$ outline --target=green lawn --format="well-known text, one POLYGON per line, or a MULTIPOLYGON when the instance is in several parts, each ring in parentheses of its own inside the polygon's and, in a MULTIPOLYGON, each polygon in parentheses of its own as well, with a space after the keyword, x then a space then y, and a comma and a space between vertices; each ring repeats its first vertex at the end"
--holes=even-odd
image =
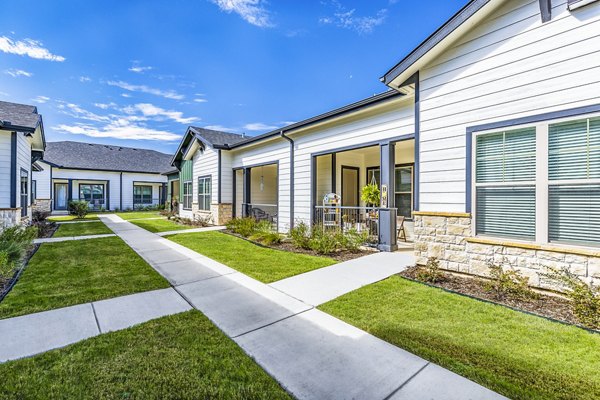
POLYGON ((95 214, 88 214, 87 216, 82 219, 78 218, 74 215, 62 215, 52 216, 48 217, 48 220, 53 221, 59 222, 62 221, 72 221, 93 220, 97 220, 99 215, 95 214))
POLYGON ((183 225, 167 219, 152 219, 148 220, 135 220, 130 222, 142 228, 154 233, 190 229, 194 228, 193 226, 189 226, 183 225))
POLYGON ((160 213, 157 211, 133 211, 129 212, 120 212, 115 214, 125 220, 148 218, 154 218, 161 217, 160 213))
POLYGON ((53 236, 54 237, 63 237, 82 236, 102 234, 109 234, 113 233, 103 222, 99 221, 91 221, 93 222, 70 223, 58 225, 60 226, 53 236))
POLYGON ((125 330, 106 334, 57 350, 26 359, 9 362, 0 366, 0 373, 3 382, 0 386, 0 398, 5 399, 168 399, 291 399, 281 387, 231 340, 198 311, 192 311, 159 319, 125 330))
POLYGON ((200 253, 265 283, 270 283, 299 274, 334 264, 337 262, 330 258, 310 256, 260 247, 249 242, 220 232, 213 231, 198 233, 187 233, 170 236, 167 238, 173 241, 200 253))
POLYGON ((506 396, 517 399, 599 399, 600 393, 600 334, 593 334, 579 328, 549 321, 545 319, 446 292, 394 276, 381 282, 362 288, 323 305, 321 309, 385 340, 454 371, 506 396))
POLYGON ((105 238, 43 244, 30 261, 23 274, 13 289, 0 304, 0 318, 5 318, 119 296, 140 292, 169 287, 169 284, 118 237, 105 238))

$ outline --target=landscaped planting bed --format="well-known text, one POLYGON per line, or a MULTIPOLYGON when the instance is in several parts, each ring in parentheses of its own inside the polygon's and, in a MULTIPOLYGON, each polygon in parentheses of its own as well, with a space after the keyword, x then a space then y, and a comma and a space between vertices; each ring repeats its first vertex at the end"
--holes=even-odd
POLYGON ((285 391, 231 340, 197 310, 159 319, 125 330, 106 334, 57 350, 52 351, 30 358, 10 362, 0 365, 0 373, 3 382, 0 386, 0 398, 6 399, 157 399, 290 399, 285 391))
POLYGON ((335 264, 336 260, 326 257, 320 257, 277 250, 256 245, 246 240, 221 232, 211 231, 213 232, 189 233, 184 233, 166 237, 169 239, 252 277, 264 283, 269 283, 316 269, 335 264))
POLYGON ((6 318, 130 294, 169 287, 168 282, 164 279, 118 237, 105 238, 42 244, 25 269, 17 283, 0 304, 0 318, 6 318))
POLYGON ((86 222, 66 223, 59 224, 58 230, 54 233, 53 237, 72 237, 93 235, 106 234, 110 234, 114 233, 101 221, 84 221, 86 222))
POLYGON ((394 276, 381 282, 367 286, 320 306, 321 309, 376 336, 477 382, 510 398, 520 399, 600 399, 600 335, 575 326, 563 324, 498 305, 455 294, 398 276, 394 276))

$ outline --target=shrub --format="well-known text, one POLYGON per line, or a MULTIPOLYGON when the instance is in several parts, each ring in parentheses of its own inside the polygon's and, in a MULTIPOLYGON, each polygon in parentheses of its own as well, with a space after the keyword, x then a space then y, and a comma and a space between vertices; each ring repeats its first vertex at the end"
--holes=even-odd
POLYGON ((521 275, 518 271, 511 268, 505 269, 500 265, 490 263, 488 267, 490 271, 489 281, 484 286, 485 290, 492 293, 497 299, 503 299, 509 297, 513 297, 519 299, 528 299, 537 298, 538 296, 529 286, 529 279, 521 275))
POLYGON ((242 218, 237 218, 233 219, 226 224, 227 229, 235 233, 247 238, 252 235, 256 231, 257 223, 255 219, 250 217, 246 217, 242 218))
POLYGON ((0 279, 6 279, 10 278, 14 270, 14 263, 9 260, 8 252, 4 251, 0 251, 0 279))
POLYGON ((78 201, 71 201, 69 204, 69 213, 78 217, 76 218, 85 218, 89 211, 89 206, 87 202, 82 200, 78 201))
POLYGON ((51 213, 47 211, 41 211, 37 210, 32 212, 32 226, 37 227, 38 237, 47 237, 52 232, 56 225, 56 223, 52 222, 47 219, 51 213))
POLYGON ((338 231, 337 236, 337 240, 340 248, 348 251, 355 252, 359 251, 360 247, 364 245, 368 240, 368 232, 364 231, 360 232, 354 228, 352 228, 345 232, 338 231))
POLYGON ((0 253, 5 254, 9 263, 16 263, 22 260, 26 252, 30 247, 32 245, 33 239, 37 237, 37 228, 33 227, 23 227, 18 225, 9 228, 5 228, 0 234, 0 253))
POLYGON ((309 245, 310 249, 320 254, 330 254, 340 247, 340 244, 338 240, 338 235, 337 231, 326 230, 321 227, 317 227, 313 227, 311 237, 309 241, 309 245))
POLYGON ((362 201, 366 203, 369 206, 378 206, 380 202, 380 190, 378 184, 368 184, 362 188, 361 193, 361 197, 362 201))
POLYGON ((281 237, 278 233, 273 230, 273 225, 268 221, 263 220, 256 223, 254 227, 254 232, 249 237, 249 239, 260 243, 269 246, 267 245, 279 244, 281 241, 281 237))
POLYGON ((421 281, 430 283, 434 284, 438 282, 444 281, 446 279, 446 275, 439 266, 439 260, 435 257, 429 257, 425 266, 420 268, 417 272, 416 277, 421 281))
POLYGON ((310 242, 311 234, 308 225, 302 222, 296 224, 293 228, 289 230, 288 234, 294 246, 299 248, 306 249, 306 250, 310 249, 310 242))
POLYGON ((596 329, 600 329, 600 288, 592 284, 588 284, 581 279, 567 268, 560 269, 548 267, 549 272, 541 274, 562 286, 566 289, 565 294, 569 298, 573 313, 581 324, 590 328, 596 329))

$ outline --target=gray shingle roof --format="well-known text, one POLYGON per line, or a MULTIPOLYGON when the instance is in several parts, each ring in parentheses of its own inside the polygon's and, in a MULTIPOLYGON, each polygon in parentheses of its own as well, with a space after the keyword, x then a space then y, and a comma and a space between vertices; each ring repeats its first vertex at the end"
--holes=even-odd
POLYGON ((44 161, 59 167, 77 169, 119 171, 157 173, 162 173, 172 169, 170 163, 171 155, 151 150, 109 145, 63 141, 48 143, 43 157, 44 161))
POLYGON ((214 146, 231 145, 237 143, 246 139, 246 137, 242 135, 233 133, 219 131, 198 127, 191 126, 190 128, 198 134, 201 138, 206 140, 209 144, 214 146))
POLYGON ((37 128, 40 122, 41 117, 37 112, 37 108, 34 106, 22 104, 0 101, 0 120, 4 122, 18 127, 27 128, 33 130, 37 128))

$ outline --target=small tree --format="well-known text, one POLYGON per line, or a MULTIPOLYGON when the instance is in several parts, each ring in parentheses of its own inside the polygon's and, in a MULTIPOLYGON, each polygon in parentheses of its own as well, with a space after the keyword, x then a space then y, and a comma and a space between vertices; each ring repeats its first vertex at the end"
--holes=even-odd
POLYGON ((79 218, 83 218, 87 215, 89 210, 89 206, 87 202, 82 200, 78 201, 71 201, 69 204, 69 210, 70 214, 75 215, 79 218))

